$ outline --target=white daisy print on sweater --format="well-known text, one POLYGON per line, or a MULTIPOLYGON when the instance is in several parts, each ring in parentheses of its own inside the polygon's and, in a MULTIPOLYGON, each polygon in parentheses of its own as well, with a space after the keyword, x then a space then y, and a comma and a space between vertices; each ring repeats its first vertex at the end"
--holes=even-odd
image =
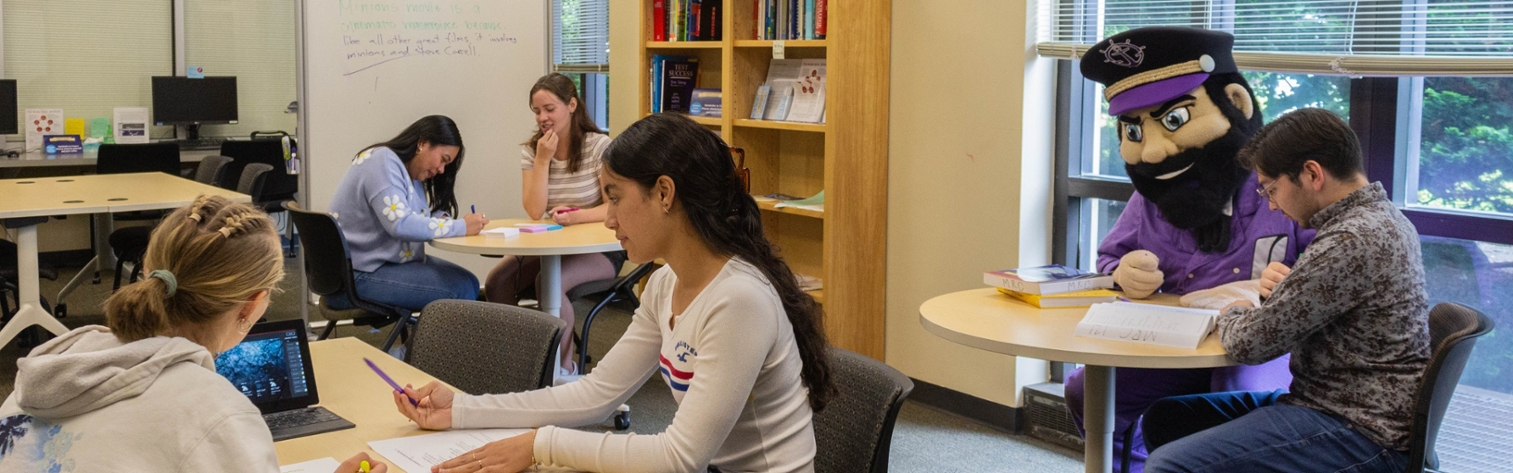
POLYGON ((368 160, 371 156, 372 150, 368 150, 359 154, 353 161, 353 165, 359 165, 363 163, 368 160))
POLYGON ((448 219, 432 218, 428 226, 434 230, 434 236, 439 237, 445 236, 449 233, 452 222, 452 220, 448 219))
POLYGON ((397 195, 383 197, 384 206, 384 215, 392 222, 403 216, 407 213, 407 207, 404 202, 402 197, 397 195))
POLYGON ((400 263, 404 263, 409 261, 414 257, 414 253, 410 246, 410 242, 403 242, 401 247, 400 254, 400 263))

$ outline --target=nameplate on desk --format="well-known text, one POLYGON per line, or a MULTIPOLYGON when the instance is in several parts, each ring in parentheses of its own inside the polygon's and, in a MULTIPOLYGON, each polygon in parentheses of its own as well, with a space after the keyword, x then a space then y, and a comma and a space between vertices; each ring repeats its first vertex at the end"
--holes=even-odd
POLYGON ((44 135, 43 140, 43 148, 46 154, 77 154, 83 152, 83 143, 79 135, 44 135))

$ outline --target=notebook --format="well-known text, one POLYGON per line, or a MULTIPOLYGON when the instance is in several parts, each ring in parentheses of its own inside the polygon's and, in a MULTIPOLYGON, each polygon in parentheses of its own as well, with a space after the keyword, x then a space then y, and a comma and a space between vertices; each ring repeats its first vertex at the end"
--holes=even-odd
POLYGON ((256 324, 240 344, 220 354, 215 363, 216 370, 258 407, 267 423, 275 441, 283 440, 356 427, 352 423, 321 407, 313 407, 319 400, 304 322, 297 319, 256 324))

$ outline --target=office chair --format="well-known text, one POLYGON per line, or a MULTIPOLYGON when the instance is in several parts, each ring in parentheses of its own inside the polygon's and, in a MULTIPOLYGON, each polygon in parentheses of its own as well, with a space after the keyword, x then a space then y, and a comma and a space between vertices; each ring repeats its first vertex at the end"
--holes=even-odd
POLYGON ((1490 318, 1473 308, 1450 302, 1437 304, 1429 313, 1429 322, 1431 355, 1421 383, 1417 390, 1411 422, 1407 473, 1419 473, 1438 470, 1438 458, 1434 449, 1435 441, 1445 413, 1477 338, 1491 332, 1495 324, 1490 318))
POLYGON ((463 300, 438 300, 429 304, 423 309, 409 341, 405 356, 405 362, 469 394, 498 394, 527 391, 551 386, 556 368, 554 356, 556 346, 567 327, 565 321, 542 312, 509 305, 463 300))
MULTIPOLYGON (((283 158, 283 145, 280 139, 257 138, 255 132, 253 140, 228 140, 222 143, 220 154, 234 159, 228 168, 228 175, 239 175, 245 166, 256 163, 268 165, 273 171, 266 178, 261 194, 253 198, 253 205, 272 215, 284 212, 283 202, 295 200, 299 187, 298 176, 285 173, 286 165, 283 158)), ((292 234, 292 226, 286 224, 283 239, 290 243, 285 257, 293 257, 295 241, 292 234)))
POLYGON ((632 308, 639 306, 639 301, 634 292, 634 285, 654 269, 653 264, 641 264, 623 277, 586 282, 570 289, 566 295, 570 302, 589 297, 602 297, 583 319, 581 334, 573 334, 578 358, 578 365, 580 372, 586 374, 588 370, 588 364, 591 359, 587 347, 591 326, 595 318, 602 309, 612 303, 624 301, 630 301, 632 308))
POLYGON ((812 415, 817 451, 814 461, 816 473, 887 473, 892 433, 898 413, 904 401, 913 389, 913 383, 908 377, 887 365, 862 355, 830 346, 828 357, 832 378, 836 391, 824 409, 812 415))
MULTIPOLYGON (((180 154, 177 142, 138 144, 102 144, 98 150, 96 170, 98 174, 161 172, 175 176, 179 176, 180 154)), ((124 263, 133 262, 134 274, 138 274, 142 255, 145 251, 153 226, 131 227, 113 230, 108 239, 113 253, 117 260, 113 290, 120 288, 124 263)), ((112 220, 130 221, 135 220, 158 220, 169 213, 166 209, 112 214, 112 220)), ((135 279, 134 275, 128 282, 135 279)))
POLYGON ((310 291, 321 296, 320 313, 329 322, 317 339, 325 340, 331 336, 338 320, 352 320, 354 325, 363 325, 380 328, 391 323, 396 325, 381 348, 387 353, 398 338, 408 331, 407 326, 413 322, 414 316, 409 310, 364 299, 356 293, 349 248, 335 219, 328 214, 302 210, 291 200, 283 205, 289 213, 291 222, 299 229, 298 236, 305 251, 305 273, 310 291), (341 309, 329 307, 330 296, 343 295, 355 307, 351 309, 341 309))

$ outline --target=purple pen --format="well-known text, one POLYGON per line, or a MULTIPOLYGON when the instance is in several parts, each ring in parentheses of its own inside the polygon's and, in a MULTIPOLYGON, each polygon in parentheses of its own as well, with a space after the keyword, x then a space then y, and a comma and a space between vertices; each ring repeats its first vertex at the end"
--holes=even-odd
MULTIPOLYGON (((362 358, 368 366, 371 369, 386 382, 397 392, 404 393, 403 389, 374 363, 370 360, 366 358, 362 358)), ((417 400, 405 393, 405 395, 413 405, 418 406, 418 400, 417 400)))

